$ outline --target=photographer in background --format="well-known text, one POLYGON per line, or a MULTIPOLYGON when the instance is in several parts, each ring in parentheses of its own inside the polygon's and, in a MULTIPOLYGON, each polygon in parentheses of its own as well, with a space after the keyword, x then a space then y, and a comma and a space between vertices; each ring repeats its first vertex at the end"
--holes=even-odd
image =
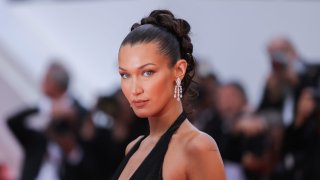
POLYGON ((258 109, 259 112, 264 111, 272 111, 272 113, 276 112, 281 115, 285 125, 289 125, 291 120, 293 119, 293 111, 295 108, 297 99, 300 95, 303 88, 309 86, 316 87, 318 83, 320 75, 320 66, 316 64, 311 64, 305 61, 298 53, 293 45, 288 38, 282 37, 278 37, 271 39, 267 46, 267 50, 270 60, 271 66, 271 70, 268 76, 264 91, 263 96, 258 109))
POLYGON ((284 176, 279 178, 280 179, 305 180, 305 179, 312 180, 316 180, 320 179, 320 89, 318 88, 308 87, 303 90, 298 100, 295 115, 294 121, 286 130, 284 142, 284 160, 283 162, 285 171, 284 176))
POLYGON ((20 179, 25 180, 39 180, 70 179, 68 180, 86 178, 85 173, 89 171, 77 171, 80 169, 84 169, 85 163, 88 159, 79 141, 78 129, 86 115, 86 111, 77 100, 70 95, 68 91, 70 76, 66 68, 61 64, 55 62, 50 65, 46 71, 42 81, 42 91, 45 98, 39 102, 39 106, 27 107, 15 113, 8 118, 8 124, 9 128, 21 145, 24 151, 25 156, 20 179))
POLYGON ((216 125, 221 127, 215 127, 216 129, 220 128, 222 138, 218 141, 217 140, 224 163, 226 175, 227 179, 238 180, 255 180, 261 178, 266 168, 265 158, 267 153, 266 132, 266 124, 263 119, 258 116, 252 109, 248 103, 247 95, 243 86, 238 82, 228 82, 230 83, 221 84, 218 88, 216 98, 218 117, 222 119, 215 119, 215 121, 221 120, 221 123, 216 125))

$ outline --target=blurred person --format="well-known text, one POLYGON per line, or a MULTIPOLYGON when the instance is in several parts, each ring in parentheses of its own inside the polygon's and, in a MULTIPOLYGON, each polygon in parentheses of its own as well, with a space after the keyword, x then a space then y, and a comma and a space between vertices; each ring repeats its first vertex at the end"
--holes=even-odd
POLYGON ((236 125, 233 135, 237 135, 239 138, 241 149, 241 163, 244 169, 245 175, 247 180, 261 180, 269 176, 272 170, 273 161, 271 152, 270 140, 267 133, 267 126, 264 119, 260 116, 255 114, 254 115, 243 117, 236 125))
POLYGON ((297 103, 297 107, 294 118, 293 122, 286 130, 284 142, 284 160, 283 160, 285 171, 284 177, 281 179, 304 180, 304 179, 313 180, 320 179, 320 93, 319 89, 309 87, 304 89, 303 89, 297 103))
POLYGON ((148 134, 147 130, 148 124, 146 120, 135 116, 128 102, 125 98, 121 90, 117 90, 115 93, 109 96, 99 96, 97 103, 91 113, 90 120, 86 122, 83 128, 82 134, 86 140, 87 147, 90 147, 97 163, 96 167, 95 167, 100 175, 100 179, 110 179, 124 157, 126 146, 139 135, 144 134, 144 135, 148 134))
POLYGON ((245 90, 241 84, 241 83, 234 81, 235 82, 231 82, 223 84, 218 88, 217 101, 217 108, 220 114, 225 121, 225 128, 232 128, 232 126, 236 124, 235 122, 237 121, 239 117, 254 113, 253 112, 253 110, 249 107, 247 97, 245 90))
POLYGON ((155 10, 147 17, 143 18, 139 24, 134 24, 131 31, 123 41, 119 50, 119 72, 122 78, 121 83, 122 90, 136 115, 142 118, 148 118, 150 133, 146 136, 140 136, 128 145, 126 151, 126 156, 120 165, 113 178, 114 179, 217 179, 225 179, 223 165, 217 145, 212 138, 196 129, 188 120, 182 106, 181 100, 191 82, 195 63, 192 55, 193 47, 189 36, 190 26, 186 20, 178 19, 168 10, 155 10))
POLYGON ((280 114, 272 111, 265 111, 263 112, 258 112, 259 116, 263 118, 266 125, 266 134, 267 144, 268 142, 266 149, 265 159, 263 159, 264 163, 264 168, 262 172, 261 172, 264 177, 264 178, 269 179, 277 180, 278 179, 283 179, 282 176, 284 169, 282 163, 283 145, 285 132, 285 128, 280 114))
MULTIPOLYGON (((66 68, 61 63, 53 62, 47 69, 42 81, 41 89, 45 98, 40 102, 38 106, 32 107, 27 107, 15 113, 8 118, 8 125, 10 129, 22 146, 25 156, 21 174, 21 179, 25 180, 32 179, 63 179, 63 177, 70 177, 70 173, 74 173, 71 168, 77 168, 84 155, 77 140, 78 134, 77 130, 81 123, 86 111, 84 107, 67 91, 69 86, 70 76, 66 68), (61 170, 67 167, 68 164, 69 171, 61 170)), ((81 173, 76 172, 80 175, 81 173)))
POLYGON ((129 103, 124 95, 121 90, 120 90, 116 92, 115 97, 118 103, 120 108, 118 109, 117 116, 115 116, 113 125, 112 130, 112 135, 115 142, 124 143, 125 141, 126 145, 140 135, 146 135, 149 133, 148 130, 148 123, 146 119, 138 118, 134 113, 132 108, 131 108, 129 103))
MULTIPOLYGON (((220 84, 219 80, 218 79, 215 74, 211 73, 204 76, 200 75, 196 76, 196 83, 193 88, 196 89, 196 96, 192 99, 190 99, 190 100, 194 107, 195 111, 203 111, 206 109, 210 109, 210 112, 215 113, 216 113, 216 96, 217 90, 220 84)), ((199 116, 198 118, 197 115, 194 116, 198 119, 194 120, 191 120, 197 128, 202 129, 206 125, 204 125, 206 120, 199 120, 199 116)))
POLYGON ((198 93, 196 97, 190 100, 194 108, 191 118, 191 122, 200 130, 208 134, 215 139, 219 148, 223 137, 222 132, 222 121, 217 110, 216 104, 217 100, 217 91, 219 87, 220 83, 216 75, 211 73, 204 75, 199 75, 196 81, 199 83, 195 87, 198 93))
POLYGON ((222 119, 221 129, 223 133, 223 140, 220 145, 220 150, 224 161, 227 179, 235 178, 239 180, 245 179, 245 175, 242 168, 241 163, 241 151, 240 140, 237 135, 234 135, 233 130, 235 125, 242 114, 247 114, 247 99, 243 87, 238 83, 231 83, 223 84, 218 88, 217 93, 217 108, 218 112, 222 119))
MULTIPOLYGON (((111 153, 114 148, 113 144, 111 142, 111 135, 110 130, 113 124, 113 113, 120 109, 119 108, 116 103, 114 97, 110 96, 111 97, 99 97, 96 104, 93 108, 89 113, 80 130, 80 135, 83 140, 84 146, 90 153, 92 158, 95 163, 94 167, 96 175, 95 179, 111 179, 112 174, 115 170, 114 159, 115 154, 111 153), (111 114, 108 113, 111 112, 111 114)), ((90 179, 94 179, 92 176, 90 179)))
POLYGON ((260 162, 265 153, 265 137, 264 133, 266 128, 264 121, 259 117, 255 113, 249 106, 245 90, 241 84, 237 82, 231 82, 229 83, 223 84, 218 88, 217 95, 217 109, 222 121, 221 125, 222 137, 220 148, 223 160, 224 160, 227 177, 227 179, 256 179, 255 174, 259 174, 264 165, 260 162))
POLYGON ((309 63, 306 59, 299 54, 292 43, 288 38, 284 37, 275 37, 270 40, 267 46, 267 53, 268 53, 271 65, 271 70, 268 76, 262 98, 260 104, 258 108, 259 111, 271 110, 280 113, 283 117, 285 125, 289 125, 292 118, 293 112, 296 105, 297 97, 300 95, 301 91, 304 87, 311 86, 316 87, 319 82, 320 72, 320 66, 317 64, 313 64, 309 63))

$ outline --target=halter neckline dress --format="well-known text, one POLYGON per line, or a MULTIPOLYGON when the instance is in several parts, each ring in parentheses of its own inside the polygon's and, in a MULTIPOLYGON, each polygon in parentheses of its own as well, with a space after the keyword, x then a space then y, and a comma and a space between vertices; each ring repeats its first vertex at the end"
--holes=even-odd
MULTIPOLYGON (((185 112, 182 112, 175 121, 168 129, 160 138, 157 143, 151 151, 142 162, 135 172, 134 173, 130 178, 130 180, 161 180, 163 179, 162 174, 162 167, 164 159, 166 153, 172 136, 181 125, 187 117, 185 112)), ((141 143, 146 137, 145 135, 144 137, 140 138, 137 143, 133 146, 121 163, 113 176, 112 180, 117 180, 121 174, 126 165, 132 156, 138 149, 141 143)))

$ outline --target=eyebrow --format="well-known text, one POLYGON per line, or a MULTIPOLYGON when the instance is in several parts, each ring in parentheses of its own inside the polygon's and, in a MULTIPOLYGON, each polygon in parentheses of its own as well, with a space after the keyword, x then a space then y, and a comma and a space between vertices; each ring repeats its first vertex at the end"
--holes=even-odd
MULTIPOLYGON (((148 63, 143 65, 137 68, 140 69, 141 69, 147 66, 151 65, 156 66, 156 64, 152 63, 148 63)), ((127 70, 123 68, 119 66, 119 69, 123 70, 127 70)))

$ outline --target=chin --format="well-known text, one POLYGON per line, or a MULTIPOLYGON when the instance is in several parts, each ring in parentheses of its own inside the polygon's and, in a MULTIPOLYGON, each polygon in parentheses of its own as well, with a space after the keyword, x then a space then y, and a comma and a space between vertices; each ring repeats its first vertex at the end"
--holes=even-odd
POLYGON ((150 111, 139 109, 133 109, 134 112, 137 117, 142 118, 146 118, 150 117, 150 111))

